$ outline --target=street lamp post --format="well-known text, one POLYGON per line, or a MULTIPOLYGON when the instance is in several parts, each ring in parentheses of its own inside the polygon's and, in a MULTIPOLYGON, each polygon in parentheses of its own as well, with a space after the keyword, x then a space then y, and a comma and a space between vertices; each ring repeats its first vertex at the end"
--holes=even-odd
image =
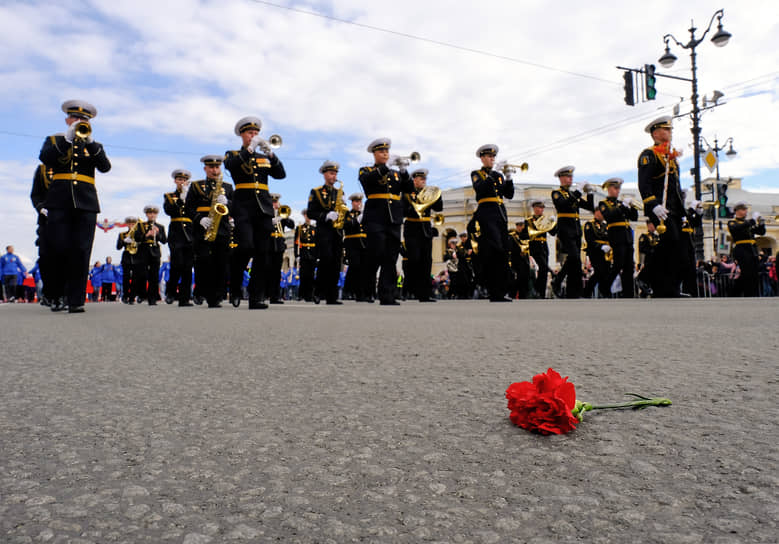
POLYGON ((724 47, 729 41, 731 34, 724 30, 721 20, 724 15, 724 9, 719 9, 712 17, 705 31, 699 38, 695 37, 696 28, 693 21, 689 29, 690 35, 690 41, 686 44, 681 43, 671 34, 666 34, 663 38, 665 45, 665 52, 658 61, 664 68, 670 68, 678 58, 670 50, 669 41, 673 40, 678 46, 691 51, 692 87, 692 94, 691 98, 693 127, 692 128, 694 151, 694 183, 696 199, 701 200, 700 158, 699 154, 700 124, 700 110, 698 102, 698 94, 696 48, 703 40, 711 28, 716 16, 719 27, 711 40, 717 47, 724 47))

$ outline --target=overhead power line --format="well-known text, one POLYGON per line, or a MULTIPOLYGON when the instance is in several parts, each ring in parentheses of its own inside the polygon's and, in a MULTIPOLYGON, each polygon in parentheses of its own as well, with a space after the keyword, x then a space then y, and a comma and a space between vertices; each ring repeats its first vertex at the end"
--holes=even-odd
POLYGON ((615 81, 591 75, 558 68, 526 60, 459 45, 416 35, 348 20, 317 12, 274 3, 263 0, 249 0, 251 2, 310 16, 316 17, 369 30, 383 33, 466 52, 494 58, 537 68, 615 85, 620 85, 615 81))

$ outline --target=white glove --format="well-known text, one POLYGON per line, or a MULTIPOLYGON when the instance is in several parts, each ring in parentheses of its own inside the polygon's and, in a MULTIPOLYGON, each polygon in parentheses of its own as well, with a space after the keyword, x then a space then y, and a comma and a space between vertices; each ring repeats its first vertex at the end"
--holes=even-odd
POLYGON ((216 201, 218 204, 227 205, 228 201, 225 195, 221 194, 219 196, 218 194, 216 201))
POLYGON ((87 144, 90 144, 94 142, 94 139, 91 133, 90 131, 90 133, 85 140, 87 144))
POLYGON ((362 223, 363 215, 362 211, 357 217, 357 221, 360 223, 362 223))
POLYGON ((667 219, 668 215, 668 211, 663 205, 659 204, 652 209, 653 214, 658 218, 658 219, 663 220, 667 219))
POLYGON ((577 184, 572 184, 568 187, 567 191, 572 193, 578 190, 578 188, 577 184))
POLYGON ((273 217, 272 219, 272 223, 273 225, 277 225, 281 219, 280 217, 273 217))
POLYGON ((269 143, 265 140, 261 138, 257 145, 265 155, 272 155, 272 150, 269 143))
POLYGON ((757 222, 761 217, 761 214, 758 212, 753 212, 752 216, 753 220, 757 222))
POLYGON ((39 213, 45 217, 47 217, 48 214, 48 210, 45 208, 41 208, 39 211, 39 213))
POLYGON ((329 211, 326 216, 326 220, 333 221, 335 221, 338 217, 338 213, 335 211, 329 211))
POLYGON ((77 123, 73 122, 75 123, 70 124, 66 132, 65 137, 66 141, 70 143, 72 143, 74 139, 75 135, 76 127, 77 123))
POLYGON ((696 210, 700 207, 702 207, 702 204, 700 200, 693 200, 691 203, 691 207, 696 210))
POLYGON ((255 149, 258 145, 264 139, 258 134, 257 133, 251 140, 248 146, 247 145, 247 150, 251 153, 253 153, 255 149))
POLYGON ((601 249, 604 253, 608 253, 610 250, 611 249, 609 245, 604 245, 606 244, 602 245, 601 244, 601 249))
POLYGON ((134 240, 133 238, 128 236, 129 237, 125 237, 123 241, 127 244, 130 244, 134 242, 134 240))
POLYGON ((204 229, 208 230, 212 224, 212 219, 208 217, 204 217, 200 219, 200 224, 204 229))
POLYGON ((633 202, 632 198, 628 197, 623 200, 623 205, 626 207, 630 207, 631 203, 633 202))

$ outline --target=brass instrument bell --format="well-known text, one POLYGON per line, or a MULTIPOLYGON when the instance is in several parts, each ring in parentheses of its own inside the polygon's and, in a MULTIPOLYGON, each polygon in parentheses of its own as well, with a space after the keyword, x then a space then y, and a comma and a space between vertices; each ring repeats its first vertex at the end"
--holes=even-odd
POLYGON ((269 136, 268 143, 272 149, 276 149, 281 147, 283 143, 283 140, 281 136, 277 134, 276 134, 269 136))
POLYGON ((84 121, 80 121, 76 123, 75 132, 75 137, 79 139, 86 139, 90 136, 92 131, 91 126, 88 122, 84 121))

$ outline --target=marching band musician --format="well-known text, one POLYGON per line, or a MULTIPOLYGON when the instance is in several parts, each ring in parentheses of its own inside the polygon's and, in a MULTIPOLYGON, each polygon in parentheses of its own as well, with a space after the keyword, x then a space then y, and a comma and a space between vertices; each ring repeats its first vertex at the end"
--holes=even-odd
POLYGON ((679 153, 671 148, 672 120, 671 116, 663 116, 646 125, 645 131, 650 134, 655 145, 644 150, 638 158, 638 185, 643 203, 645 214, 657 226, 662 223, 664 227, 659 229, 660 239, 657 249, 657 259, 658 269, 662 272, 655 275, 656 283, 653 287, 654 297, 676 297, 680 295, 680 286, 682 279, 681 264, 683 260, 681 238, 681 225, 684 214, 684 202, 679 181, 679 166, 676 158, 679 153))
MULTIPOLYGON (((228 268, 230 233, 230 226, 227 217, 220 219, 214 241, 207 241, 205 237, 207 232, 213 225, 212 212, 212 202, 232 208, 233 188, 231 184, 223 181, 221 168, 223 157, 219 155, 207 155, 200 158, 207 178, 190 183, 185 202, 186 216, 193 220, 193 244, 195 263, 195 279, 198 290, 195 300, 197 304, 202 304, 202 298, 205 298, 209 308, 219 308, 225 296, 225 280, 228 268), (221 191, 215 195, 214 193, 221 182, 221 191)), ((240 292, 241 279, 230 287, 240 292)))
MULTIPOLYGON (((546 298, 547 283, 550 270, 548 262, 549 260, 549 249, 547 241, 547 233, 555 235, 557 231, 557 225, 549 231, 539 233, 535 233, 529 237, 529 252, 536 264, 537 269, 536 278, 534 286, 536 297, 542 299, 546 298)), ((543 215, 545 207, 544 200, 533 200, 531 206, 533 211, 532 215, 527 221, 528 227, 536 231, 540 230, 536 224, 543 215)))
POLYGON ((559 178, 560 188, 552 192, 552 199, 557 215, 557 236, 560 246, 560 252, 565 254, 565 260, 560 271, 552 282, 552 289, 556 296, 560 298, 562 282, 566 278, 566 298, 580 298, 582 289, 582 274, 581 251, 582 229, 579 218, 579 209, 594 210, 594 197, 592 193, 583 198, 581 192, 572 185, 575 166, 565 166, 555 171, 555 176, 559 178))
POLYGON ((511 296, 521 299, 527 299, 530 285, 529 239, 526 227, 526 223, 525 219, 521 219, 515 223, 515 229, 510 232, 510 265, 514 278, 514 283, 510 290, 511 296))
POLYGON ((131 216, 124 218, 124 223, 127 225, 128 231, 119 233, 116 245, 116 250, 122 250, 121 260, 122 274, 122 302, 131 305, 135 303, 135 299, 138 294, 137 283, 139 258, 137 255, 137 243, 134 238, 136 226, 139 220, 136 217, 131 216))
POLYGON ((645 297, 652 294, 652 290, 651 286, 656 284, 655 274, 661 273, 657 270, 656 254, 656 250, 660 237, 653 222, 647 218, 646 222, 647 228, 647 232, 640 235, 638 240, 639 260, 640 269, 637 278, 641 296, 645 297))
POLYGON ((339 169, 339 164, 332 161, 325 161, 318 169, 324 180, 323 184, 311 190, 308 199, 307 214, 317 223, 316 244, 318 260, 314 295, 313 300, 317 305, 321 298, 325 298, 327 304, 335 305, 342 304, 338 299, 338 284, 343 252, 342 224, 338 229, 333 225, 339 218, 339 208, 345 214, 345 202, 339 200, 339 190, 335 186, 339 169))
POLYGON ((86 101, 68 100, 62 104, 62 111, 67 114, 65 121, 68 126, 67 132, 50 136, 45 140, 38 159, 49 169, 53 170, 52 179, 42 210, 46 210, 48 239, 54 264, 50 276, 52 299, 51 311, 61 311, 64 307, 67 286, 68 313, 83 313, 89 263, 96 225, 96 218, 100 210, 94 177, 95 169, 105 174, 112 167, 102 145, 93 139, 88 121, 97 115, 97 109, 86 101))
POLYGON ((695 248, 694 235, 695 229, 702 229, 703 213, 703 209, 701 201, 697 200, 693 200, 690 207, 686 208, 685 217, 682 221, 681 252, 684 261, 681 263, 682 277, 682 291, 680 295, 697 296, 697 265, 695 253, 695 248))
POLYGON ((316 261, 317 257, 316 250, 316 234, 317 228, 311 224, 311 220, 306 209, 302 209, 301 213, 304 219, 304 223, 296 227, 295 234, 294 255, 299 267, 300 284, 299 289, 299 297, 308 303, 313 300, 316 261))
POLYGON ((621 201, 618 198, 623 182, 622 178, 610 178, 603 183, 602 188, 606 190, 608 197, 599 203, 599 210, 607 224, 608 244, 612 250, 613 259, 611 271, 606 281, 608 291, 618 275, 621 279, 622 289, 621 298, 633 298, 634 294, 633 276, 634 268, 633 234, 629 222, 639 219, 637 209, 631 205, 633 199, 627 198, 621 201))
POLYGON ((513 300, 507 296, 508 262, 508 232, 507 213, 502 199, 512 199, 514 195, 514 186, 510 173, 504 178, 502 173, 493 169, 499 148, 494 144, 487 144, 477 148, 476 155, 482 162, 482 168, 471 172, 471 181, 475 191, 475 196, 478 205, 474 215, 474 220, 479 223, 480 235, 478 239, 479 257, 484 275, 484 283, 491 302, 509 302, 513 300))
MULTIPOLYGON (((253 261, 249 287, 249 309, 264 309, 268 307, 264 301, 265 295, 266 276, 268 272, 270 243, 274 213, 268 185, 268 177, 282 179, 286 177, 284 166, 273 151, 269 143, 259 135, 262 125, 261 119, 248 115, 237 122, 234 129, 235 133, 242 141, 241 149, 226 152, 224 166, 230 173, 235 184, 234 201, 230 212, 235 224, 234 236, 237 246, 233 255, 231 285, 239 286, 249 260, 253 261)), ((240 304, 241 296, 240 289, 232 288, 231 293, 231 303, 237 308, 240 304)))
POLYGON ((755 235, 764 235, 766 231, 765 224, 758 212, 754 212, 751 219, 746 219, 748 206, 746 202, 740 201, 733 206, 734 218, 728 221, 728 227, 733 243, 733 258, 741 270, 735 286, 735 292, 747 297, 755 297, 759 295, 758 286, 759 275, 758 270, 758 254, 755 235))
POLYGON ((419 215, 413 204, 417 202, 417 195, 426 185, 428 169, 420 168, 411 173, 414 190, 405 194, 403 199, 404 219, 403 235, 407 260, 407 271, 404 277, 404 290, 415 295, 419 302, 436 302, 431 293, 432 289, 431 273, 432 267, 432 238, 437 235, 437 230, 432 227, 430 221, 431 211, 443 211, 443 205, 442 196, 419 215))
POLYGON ((413 184, 407 172, 408 159, 400 159, 399 171, 391 168, 387 165, 391 143, 390 138, 379 138, 368 144, 367 151, 374 156, 375 165, 362 167, 359 172, 359 180, 368 199, 364 210, 363 225, 366 232, 369 257, 368 274, 375 283, 376 272, 380 269, 378 288, 378 296, 382 305, 399 305, 395 298, 395 292, 397 280, 397 271, 396 266, 400 249, 400 233, 403 216, 400 192, 412 192, 413 184))
POLYGON ((38 247, 38 265, 42 283, 41 304, 50 307, 52 298, 50 291, 51 287, 50 276, 52 268, 50 246, 47 235, 47 216, 48 210, 44 207, 49 188, 52 182, 53 169, 47 169, 45 165, 41 164, 36 169, 33 179, 31 194, 31 202, 37 213, 37 238, 35 243, 38 247))
POLYGON ((168 241, 171 257, 170 276, 166 286, 165 301, 170 304, 177 299, 180 307, 193 306, 190 301, 192 280, 192 269, 194 261, 193 246, 193 231, 192 220, 186 216, 185 204, 189 181, 191 174, 188 170, 176 169, 171 173, 176 187, 175 191, 164 194, 163 210, 171 218, 168 233, 168 241))
POLYGON ((348 265, 347 274, 345 279, 344 292, 353 294, 356 302, 373 302, 373 291, 375 287, 375 282, 371 282, 366 272, 367 259, 366 242, 366 236, 361 223, 363 215, 362 208, 363 194, 354 192, 349 198, 351 205, 351 209, 346 215, 344 223, 344 242, 345 254, 348 265))
POLYGON ((286 249, 286 244, 284 233, 285 228, 294 228, 294 221, 288 217, 284 218, 279 216, 280 199, 281 195, 277 193, 271 193, 274 215, 272 222, 274 226, 274 230, 271 234, 271 242, 269 256, 270 261, 265 290, 268 294, 270 304, 283 304, 283 300, 281 294, 281 278, 284 252, 286 249))
POLYGON ((159 272, 161 256, 160 244, 168 243, 164 226, 156 222, 159 211, 159 207, 148 205, 143 208, 147 218, 147 222, 140 222, 135 232, 135 239, 138 244, 139 268, 138 284, 140 290, 139 297, 147 299, 149 306, 156 305, 159 295, 159 272))
POLYGON ((608 260, 611 249, 608 239, 607 225, 599 208, 595 208, 593 212, 593 219, 585 223, 583 232, 586 244, 586 254, 594 271, 587 287, 587 293, 594 293, 594 288, 597 284, 600 297, 605 298, 610 298, 610 265, 608 260))

